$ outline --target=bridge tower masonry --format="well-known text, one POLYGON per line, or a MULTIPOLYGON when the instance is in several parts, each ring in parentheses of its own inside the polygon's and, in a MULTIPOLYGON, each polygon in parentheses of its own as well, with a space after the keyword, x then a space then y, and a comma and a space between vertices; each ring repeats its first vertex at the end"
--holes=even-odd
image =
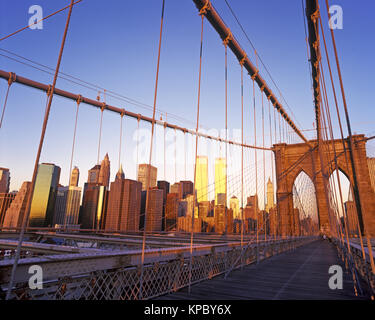
MULTIPOLYGON (((331 141, 323 141, 322 153, 322 157, 319 156, 317 145, 317 140, 310 140, 311 147, 307 143, 291 144, 282 143, 273 145, 273 150, 275 154, 277 185, 277 204, 280 220, 280 232, 282 236, 296 235, 294 221, 293 186, 296 178, 303 170, 310 178, 315 187, 320 231, 328 235, 335 233, 336 227, 334 221, 331 221, 334 215, 329 215, 328 197, 325 190, 328 190, 329 178, 335 168, 335 155, 331 141), (323 167, 320 162, 322 158, 323 167)), ((375 237, 375 193, 371 187, 371 183, 370 178, 366 154, 366 139, 364 135, 353 135, 353 154, 357 177, 359 194, 361 203, 362 214, 359 218, 359 222, 364 226, 364 231, 371 237, 375 237)), ((334 140, 337 161, 339 169, 349 180, 353 187, 353 177, 350 159, 347 138, 345 141, 345 151, 343 145, 342 140, 334 140)))

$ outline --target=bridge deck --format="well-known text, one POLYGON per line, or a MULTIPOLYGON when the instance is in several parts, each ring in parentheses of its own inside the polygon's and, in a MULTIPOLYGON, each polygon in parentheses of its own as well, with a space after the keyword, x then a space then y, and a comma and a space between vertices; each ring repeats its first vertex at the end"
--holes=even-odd
POLYGON ((235 270, 225 279, 221 276, 202 282, 191 287, 190 295, 187 288, 171 294, 159 297, 160 300, 176 299, 181 300, 189 299, 196 300, 202 299, 215 300, 220 300, 283 299, 364 299, 364 297, 355 297, 351 273, 345 271, 345 267, 340 259, 334 246, 327 241, 319 240, 291 251, 270 258, 255 265, 249 265, 240 270, 235 270), (343 290, 331 290, 328 286, 329 275, 328 270, 331 265, 341 265, 343 269, 343 290))

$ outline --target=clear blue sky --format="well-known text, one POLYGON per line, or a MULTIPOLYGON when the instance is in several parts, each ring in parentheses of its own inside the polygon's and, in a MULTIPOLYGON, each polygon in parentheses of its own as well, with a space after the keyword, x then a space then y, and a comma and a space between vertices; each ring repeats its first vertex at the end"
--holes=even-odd
MULTIPOLYGON (((114 1, 85 0, 74 7, 61 67, 62 71, 152 106, 153 100, 161 6, 161 0, 129 1, 114 1)), ((293 111, 297 123, 305 130, 313 127, 314 116, 301 4, 300 0, 281 1, 277 0, 256 1, 230 0, 232 6, 293 111)), ((192 0, 166 0, 165 15, 157 106, 160 109, 188 120, 176 122, 192 129, 196 118, 197 87, 199 54, 200 20, 192 0)), ((344 28, 335 32, 352 124, 354 132, 375 133, 374 122, 375 115, 373 93, 375 88, 373 78, 375 71, 373 57, 375 46, 373 40, 375 3, 371 1, 336 0, 329 3, 341 5, 344 11, 344 28)), ((45 107, 45 95, 33 89, 15 85, 11 89, 3 127, 0 133, 0 165, 11 169, 11 189, 18 189, 24 180, 30 180, 45 107)), ((205 22, 201 112, 201 125, 207 129, 224 127, 224 50, 221 40, 211 26, 205 22)), ((55 66, 67 12, 65 11, 44 22, 43 30, 27 30, 0 43, 0 47, 52 67, 55 66)), ((53 103, 41 161, 55 163, 62 167, 61 184, 67 184, 74 121, 75 103, 56 96, 53 103)), ((87 178, 87 170, 96 163, 100 112, 83 104, 80 111, 74 162, 81 170, 81 186, 87 178)), ((46 15, 68 4, 68 0, 49 1, 45 0, 0 1, 0 37, 28 24, 30 5, 40 4, 46 15)), ((104 115, 101 159, 107 151, 111 159, 113 177, 117 169, 120 117, 107 111, 104 115)), ((231 130, 240 128, 240 67, 233 55, 229 52, 229 121, 231 130)), ((131 139, 137 122, 125 118, 122 159, 126 176, 135 179, 135 164, 133 160, 135 144, 131 139)), ((0 68, 46 83, 52 83, 52 76, 0 56, 0 68)), ((252 50, 225 4, 224 0, 212 0, 213 4, 255 64, 252 50)), ((245 110, 246 142, 253 143, 251 120, 251 84, 248 77, 245 81, 245 110)), ((59 79, 56 86, 94 99, 98 93, 59 79)), ((147 115, 152 111, 107 97, 108 103, 147 115)), ((6 81, 0 81, 1 104, 3 103, 6 81)), ((178 168, 177 180, 184 179, 183 164, 178 168)), ((167 173, 167 179, 174 183, 174 169, 167 173)), ((264 70, 260 68, 262 76, 269 82, 264 70)), ((159 169, 159 178, 163 178, 162 165, 159 169)), ((259 115, 259 96, 257 92, 257 106, 259 115)), ((190 167, 187 178, 192 179, 190 167)), ((173 140, 173 134, 168 137, 173 140)))

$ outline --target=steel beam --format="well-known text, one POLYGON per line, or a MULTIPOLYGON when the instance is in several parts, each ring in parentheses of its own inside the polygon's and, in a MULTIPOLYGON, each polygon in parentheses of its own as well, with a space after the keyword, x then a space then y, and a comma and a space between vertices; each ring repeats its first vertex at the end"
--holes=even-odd
POLYGON ((204 15, 217 32, 223 41, 227 39, 228 46, 237 58, 239 62, 242 62, 247 71, 267 97, 271 101, 273 105, 289 125, 305 143, 309 144, 309 142, 286 112, 284 108, 260 74, 258 69, 251 62, 246 53, 232 34, 229 28, 225 24, 209 0, 193 0, 200 13, 204 7, 205 11, 204 15))
MULTIPOLYGON (((80 99, 81 102, 98 108, 111 111, 117 113, 121 115, 130 117, 136 119, 152 123, 153 121, 152 117, 148 117, 143 115, 128 111, 124 109, 109 105, 103 102, 98 101, 76 94, 56 88, 55 87, 54 94, 68 99, 76 101, 80 99)), ((217 141, 234 145, 242 146, 248 148, 271 151, 271 148, 250 145, 246 144, 242 144, 234 141, 212 136, 166 122, 165 121, 155 120, 155 124, 173 129, 201 137, 217 141)), ((0 70, 0 77, 8 81, 11 77, 14 82, 37 89, 47 92, 51 90, 50 86, 24 77, 17 75, 13 73, 0 70)))

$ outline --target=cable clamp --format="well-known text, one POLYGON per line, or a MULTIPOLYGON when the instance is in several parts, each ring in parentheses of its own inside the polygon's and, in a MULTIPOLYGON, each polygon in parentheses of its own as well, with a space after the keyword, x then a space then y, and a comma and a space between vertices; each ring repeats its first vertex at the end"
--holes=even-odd
POLYGON ((259 70, 256 70, 255 72, 251 77, 252 80, 256 80, 254 79, 258 76, 259 70))
POLYGON ((262 92, 264 91, 265 85, 261 85, 263 86, 260 88, 261 93, 262 92))
POLYGON ((230 40, 231 41, 233 38, 231 31, 229 29, 229 32, 225 39, 223 41, 224 46, 227 46, 230 40))
POLYGON ((319 14, 319 9, 317 9, 312 15, 311 13, 311 17, 310 15, 312 21, 315 23, 318 18, 320 13, 319 14))
POLYGON ((106 106, 107 106, 105 102, 102 103, 101 111, 103 112, 106 108, 106 106))
POLYGON ((77 105, 79 105, 83 100, 83 99, 81 95, 78 95, 77 101, 76 99, 77 105))
POLYGON ((244 56, 240 61, 241 62, 239 62, 241 66, 243 66, 246 60, 247 56, 246 52, 244 56))
POLYGON ((48 97, 51 96, 52 92, 52 85, 48 85, 48 89, 47 89, 46 93, 48 97))
POLYGON ((125 115, 126 111, 124 108, 121 110, 121 118, 125 115))
POLYGON ((202 16, 207 14, 207 11, 211 10, 211 5, 210 0, 207 0, 206 2, 201 9, 200 8, 199 15, 201 15, 202 16))
POLYGON ((8 84, 9 86, 14 82, 16 81, 16 74, 12 72, 9 72, 8 84))

